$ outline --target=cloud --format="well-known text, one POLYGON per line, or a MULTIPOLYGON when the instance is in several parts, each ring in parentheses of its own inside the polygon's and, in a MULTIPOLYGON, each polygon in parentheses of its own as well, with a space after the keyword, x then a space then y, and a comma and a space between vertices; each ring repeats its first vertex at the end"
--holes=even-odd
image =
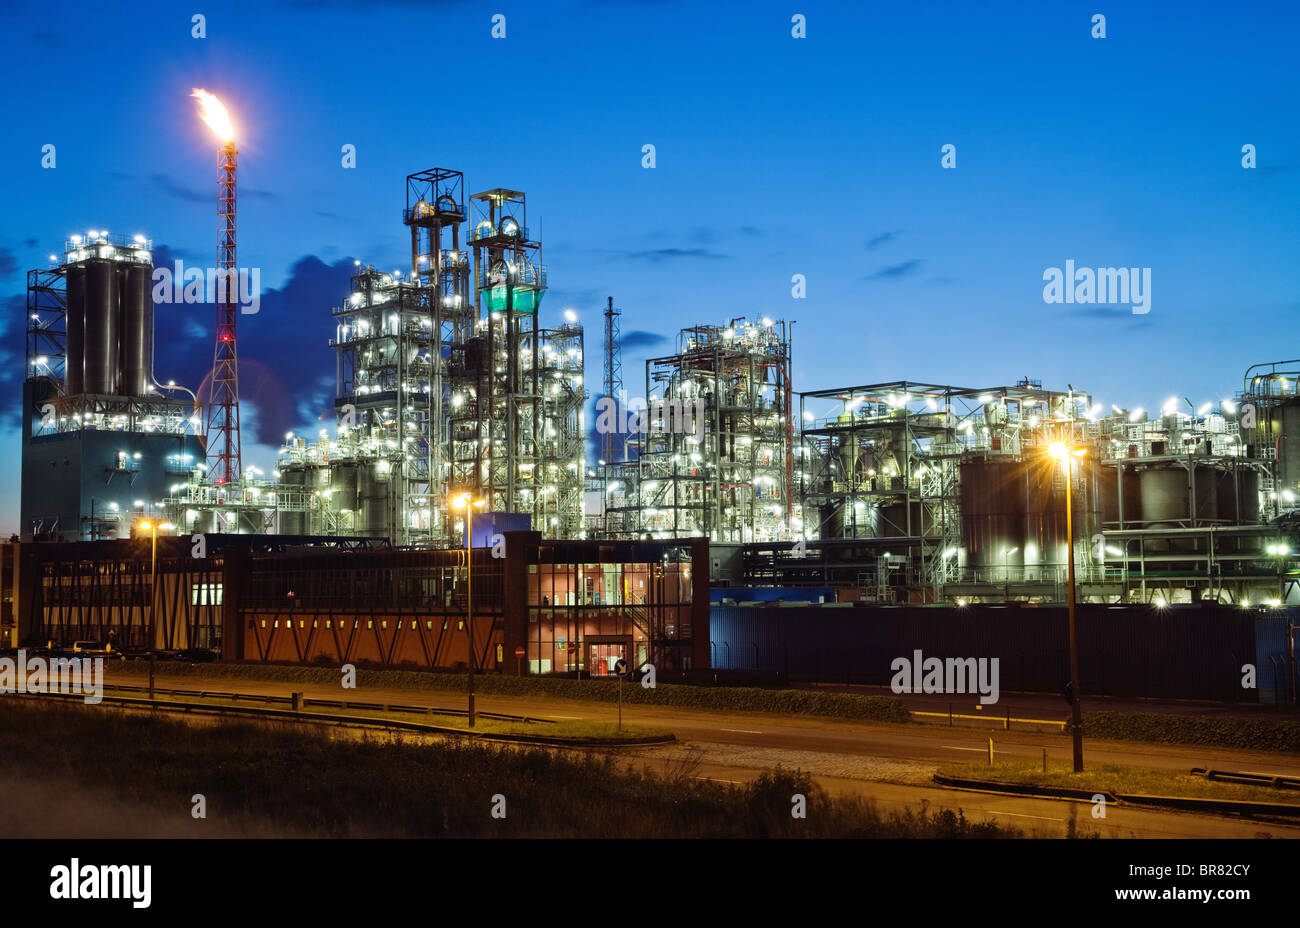
POLYGON ((15 273, 18 269, 18 262, 14 253, 7 248, 0 246, 0 277, 6 277, 15 273))
POLYGON ((709 251, 702 248, 670 248, 657 249, 623 253, 625 257, 634 260, 643 260, 658 264, 665 261, 685 258, 690 259, 715 260, 728 259, 728 255, 709 251))
POLYGON ((884 232, 876 235, 867 241, 866 246, 868 250, 874 249, 880 246, 888 243, 896 239, 899 233, 897 232, 884 232))
MULTIPOLYGON (((304 426, 304 411, 315 410, 310 420, 325 412, 333 422, 334 359, 327 340, 336 333, 331 311, 347 296, 354 261, 349 257, 326 264, 313 254, 296 260, 283 287, 262 290, 259 313, 238 317, 241 398, 257 406, 258 416, 243 426, 245 444, 254 443, 277 447, 286 431, 304 426)), ((163 304, 156 306, 156 379, 162 382, 173 379, 205 396, 212 362, 215 307, 208 303, 194 304, 163 304)), ((165 246, 154 247, 155 266, 171 265, 175 253, 165 246)))
POLYGON ((194 202, 209 202, 215 200, 215 194, 202 194, 197 191, 180 184, 164 174, 155 172, 149 176, 149 181, 163 193, 174 198, 194 202))
POLYGON ((752 237, 761 237, 766 234, 758 227, 751 225, 745 225, 738 228, 741 235, 752 237))
POLYGON ((668 340, 666 336, 660 334, 642 330, 628 331, 620 334, 620 348, 624 350, 633 350, 652 347, 662 344, 668 340))
POLYGON ((870 281, 888 279, 899 279, 910 275, 918 271, 924 263, 924 259, 911 259, 900 263, 886 266, 866 276, 863 280, 870 281))
MULTIPOLYGON (((217 195, 215 187, 209 192, 202 192, 186 186, 164 174, 156 172, 149 175, 149 182, 166 195, 189 202, 202 203, 215 203, 217 195)), ((272 192, 248 188, 240 186, 237 192, 239 197, 271 200, 278 199, 278 195, 272 192)))
POLYGON ((1134 317, 1131 308, 1127 306, 1090 305, 1069 310, 1066 314, 1073 317, 1104 319, 1126 319, 1134 317))

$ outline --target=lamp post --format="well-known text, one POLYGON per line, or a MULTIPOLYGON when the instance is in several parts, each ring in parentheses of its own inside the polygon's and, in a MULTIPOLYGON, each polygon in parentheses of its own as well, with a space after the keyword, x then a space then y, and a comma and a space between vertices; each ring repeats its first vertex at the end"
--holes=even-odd
POLYGON ((1053 458, 1063 461, 1065 465, 1067 553, 1067 592, 1071 706, 1072 712, 1071 721, 1073 748, 1073 770, 1077 773, 1083 771, 1083 754, 1081 704, 1081 689, 1079 679, 1075 593, 1075 566, 1072 512, 1072 459, 1084 455, 1085 449, 1071 448, 1063 442, 1057 441, 1049 445, 1049 452, 1053 458))
POLYGON ((149 625, 149 698, 152 702, 155 698, 155 658, 156 628, 155 624, 156 614, 156 595, 157 539, 158 526, 148 521, 142 521, 138 527, 151 533, 151 555, 149 625))
POLYGON ((466 512, 466 556, 467 578, 467 604, 466 625, 468 648, 468 727, 475 727, 476 717, 475 707, 474 676, 476 660, 473 629, 472 588, 472 515, 474 507, 483 507, 487 502, 482 499, 473 500, 467 492, 453 499, 453 507, 464 508, 466 512))

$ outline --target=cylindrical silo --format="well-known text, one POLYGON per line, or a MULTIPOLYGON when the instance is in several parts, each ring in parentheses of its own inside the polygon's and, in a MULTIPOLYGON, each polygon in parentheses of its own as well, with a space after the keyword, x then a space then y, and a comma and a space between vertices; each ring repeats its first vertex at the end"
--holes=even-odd
POLYGON ((967 553, 967 565, 971 567, 1000 570, 1005 566, 1021 566, 1024 548, 1024 473, 1012 463, 974 460, 962 463, 959 468, 963 537, 967 553))
POLYGON ((389 518, 389 482, 378 475, 373 465, 359 465, 357 477, 360 516, 356 523, 358 534, 372 536, 390 536, 394 533, 389 518))
MULTIPOLYGON (((289 469, 282 467, 281 483, 287 492, 285 494, 294 505, 302 498, 302 491, 305 485, 306 471, 300 467, 289 469)), ((307 513, 302 511, 281 511, 279 515, 279 530, 281 534, 292 535, 307 534, 306 525, 307 513)))
POLYGON ((329 508, 335 512, 349 511, 355 513, 358 508, 358 464, 353 461, 341 461, 330 464, 330 485, 329 508))
MULTIPOLYGON (((1064 565, 1067 560, 1065 514, 1066 504, 1063 467, 1045 471, 1042 465, 1025 462, 1016 466, 1023 484, 1025 504, 1024 542, 1021 552, 1010 557, 1012 565, 1020 555, 1026 567, 1052 567, 1064 565)), ((1087 493, 1077 493, 1072 496, 1076 537, 1085 528, 1089 505, 1087 493)))
POLYGON ((88 394, 116 395, 118 386, 118 346, 119 286, 116 263, 104 260, 87 261, 85 300, 84 347, 85 360, 84 371, 84 392, 88 394))
POLYGON ((1187 473, 1182 467, 1151 467, 1141 473, 1142 519, 1146 528, 1174 528, 1189 519, 1189 490, 1187 482, 1187 473))
POLYGON ((1218 518, 1233 524, 1253 524, 1259 521, 1258 474, 1253 469, 1242 467, 1231 467, 1217 473, 1217 504, 1218 518))
POLYGON ((141 264, 122 265, 121 326, 120 335, 121 357, 121 375, 119 389, 122 395, 143 396, 147 394, 150 369, 150 340, 152 328, 151 267, 141 264))
POLYGON ((86 268, 84 262, 67 266, 66 291, 65 391, 69 395, 78 395, 84 392, 84 340, 85 318, 86 268))
POLYGON ((1279 435, 1278 476, 1278 490, 1300 491, 1300 398, 1291 400, 1281 407, 1280 414, 1281 431, 1279 435))

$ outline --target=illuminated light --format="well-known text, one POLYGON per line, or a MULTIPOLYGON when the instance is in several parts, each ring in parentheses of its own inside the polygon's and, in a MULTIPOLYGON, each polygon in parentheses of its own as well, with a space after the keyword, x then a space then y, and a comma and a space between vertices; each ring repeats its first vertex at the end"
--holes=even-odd
POLYGON ((1133 410, 1128 417, 1130 422, 1136 422, 1144 414, 1144 410, 1140 407, 1133 410))
POLYGON ((979 402, 983 404, 987 404, 994 401, 994 397, 990 394, 984 394, 979 397, 979 402))
POLYGON ((1198 415, 1204 415, 1208 413, 1212 408, 1213 404, 1207 402, 1200 407, 1197 411, 1198 415))
POLYGON ((571 309, 565 309, 564 314, 565 318, 568 322, 573 323, 577 321, 577 314, 571 309))
POLYGON ((200 101, 200 115, 203 120, 222 142, 227 143, 233 142, 234 136, 233 126, 226 108, 216 96, 202 89, 195 88, 190 96, 200 101))
POLYGON ((767 317, 763 317, 762 322, 763 326, 770 328, 773 324, 773 320, 767 317))
POLYGON ((968 601, 964 599, 959 599, 956 601, 958 608, 963 608, 968 605, 968 601))

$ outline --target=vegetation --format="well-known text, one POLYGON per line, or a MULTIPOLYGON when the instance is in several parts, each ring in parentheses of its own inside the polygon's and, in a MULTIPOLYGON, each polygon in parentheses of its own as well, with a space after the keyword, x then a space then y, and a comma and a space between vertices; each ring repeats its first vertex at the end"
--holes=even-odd
POLYGON ((1285 752, 1300 752, 1300 723, 1283 720, 1221 716, 1210 717, 1149 713, 1125 713, 1102 711, 1084 713, 1084 731, 1086 737, 1174 744, 1193 744, 1209 746, 1285 752))
MULTIPOLYGON (((748 711, 891 722, 910 722, 910 714, 898 698, 785 689, 766 689, 751 687, 709 687, 663 683, 651 689, 632 682, 623 684, 623 700, 629 705, 657 705, 687 708, 748 711)), ((475 688, 477 693, 513 696, 540 696, 590 701, 616 702, 619 697, 617 682, 609 680, 577 680, 555 677, 514 677, 487 674, 476 676, 475 688)), ((175 664, 162 665, 161 673, 207 679, 253 679, 273 682, 338 684, 340 669, 297 665, 234 664, 175 664)), ((358 692, 377 687, 462 692, 467 688, 467 678, 465 674, 357 669, 358 692)), ((129 662, 113 666, 113 673, 144 673, 144 664, 129 662)))
POLYGON ((1300 792, 1208 780, 1182 771, 1101 764, 1090 765, 1081 773, 1075 774, 1070 763, 1049 763, 1047 773, 1043 772, 1041 763, 1032 761, 997 762, 992 768, 986 763, 953 763, 940 768, 936 773, 940 775, 1040 786, 1067 787, 1094 792, 1293 804, 1300 810, 1300 792))
MULTIPOLYGON (((803 772, 776 769, 747 785, 735 786, 698 779, 687 764, 665 774, 620 769, 608 756, 567 756, 535 748, 496 748, 452 740, 424 743, 387 738, 343 739, 285 722, 194 725, 172 718, 102 708, 6 700, 0 703, 0 775, 65 784, 80 794, 100 794, 105 800, 165 812, 188 811, 194 794, 206 796, 207 819, 193 821, 196 835, 227 823, 267 835, 438 837, 545 836, 628 837, 1018 837, 1016 829, 968 821, 960 811, 919 809, 885 812, 862 800, 829 797, 803 772), (795 793, 807 797, 807 818, 791 816, 795 793)), ((140 819, 140 834, 149 834, 150 818, 140 819)), ((86 821, 87 834, 94 834, 95 821, 86 821)))

